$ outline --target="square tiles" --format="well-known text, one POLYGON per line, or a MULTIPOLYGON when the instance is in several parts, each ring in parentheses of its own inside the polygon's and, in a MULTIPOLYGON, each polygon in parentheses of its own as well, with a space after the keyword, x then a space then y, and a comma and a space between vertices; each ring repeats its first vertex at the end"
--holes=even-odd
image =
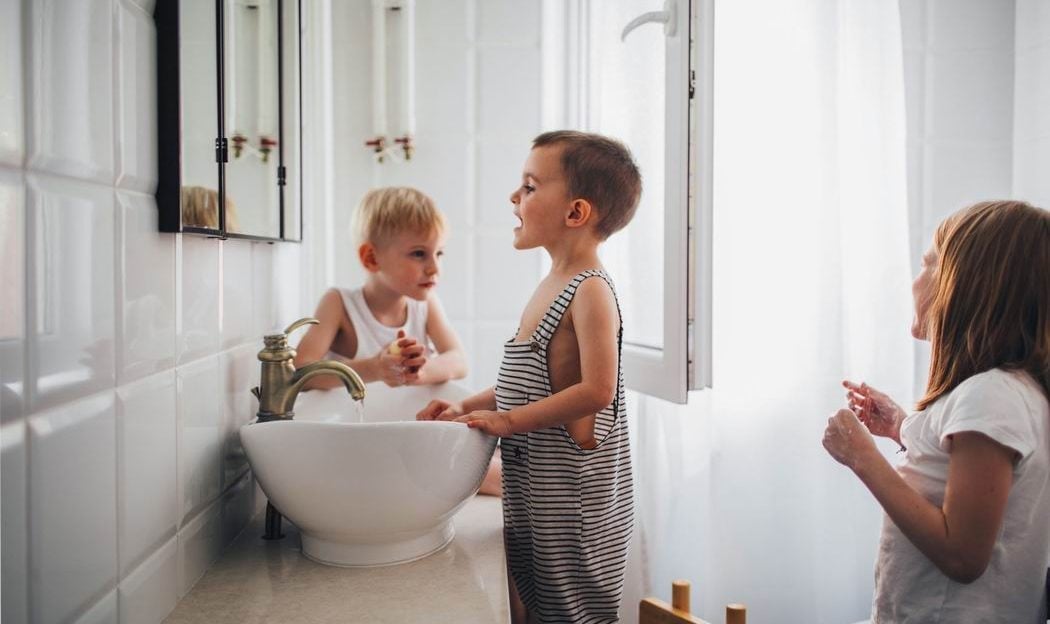
POLYGON ((178 389, 178 440, 177 453, 180 527, 219 495, 222 477, 222 460, 223 444, 222 425, 223 411, 218 356, 213 356, 181 367, 177 369, 178 389))
POLYGON ((221 343, 220 326, 220 308, 222 280, 220 257, 221 244, 218 240, 190 235, 178 235, 177 241, 178 293, 178 314, 176 322, 177 340, 177 361, 181 363, 219 352, 221 343))
POLYGON ((5 164, 15 167, 22 167, 25 155, 25 124, 23 108, 23 97, 25 92, 24 71, 24 61, 22 53, 22 16, 24 2, 17 2, 0 3, 0 55, 4 60, 5 70, 0 73, 0 164, 5 164))
POLYGON ((157 180, 157 167, 156 40, 155 27, 150 14, 128 0, 117 0, 115 4, 118 42, 115 103, 117 112, 116 129, 116 183, 118 187, 153 194, 157 180))
POLYGON ((25 185, 22 173, 0 168, 0 290, 4 295, 0 300, 0 424, 22 417, 25 398, 25 310, 26 306, 25 273, 26 244, 25 235, 25 185))

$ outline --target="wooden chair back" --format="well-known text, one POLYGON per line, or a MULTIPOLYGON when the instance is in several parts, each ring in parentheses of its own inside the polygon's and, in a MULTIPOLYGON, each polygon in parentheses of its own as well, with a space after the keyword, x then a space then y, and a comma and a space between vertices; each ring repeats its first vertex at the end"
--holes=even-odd
MULTIPOLYGON (((690 585, 688 581, 677 580, 672 582, 672 605, 654 598, 647 598, 642 600, 639 605, 639 624, 711 624, 690 613, 690 585)), ((746 607, 741 604, 731 604, 726 606, 726 624, 746 624, 746 607)))

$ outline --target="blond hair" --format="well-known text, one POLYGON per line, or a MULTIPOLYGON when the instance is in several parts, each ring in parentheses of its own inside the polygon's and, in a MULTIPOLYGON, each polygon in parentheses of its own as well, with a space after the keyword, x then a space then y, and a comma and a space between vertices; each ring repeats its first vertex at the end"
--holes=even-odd
POLYGON ((941 223, 935 235, 934 245, 940 260, 934 296, 928 313, 927 332, 931 342, 931 359, 926 394, 917 404, 921 411, 971 376, 996 368, 1028 371, 1050 398, 1050 212, 1019 201, 991 201, 976 204, 951 215, 941 223))
MULTIPOLYGON (((218 229, 218 192, 214 189, 198 186, 183 186, 181 190, 181 209, 183 225, 214 229, 218 229)), ((238 223, 236 207, 231 198, 227 197, 225 201, 225 225, 228 232, 238 230, 238 223)))
POLYGON ((353 217, 352 230, 356 244, 369 242, 376 246, 381 246, 398 234, 406 232, 419 233, 444 232, 446 228, 445 219, 430 197, 416 189, 408 187, 385 187, 369 191, 362 199, 353 217))

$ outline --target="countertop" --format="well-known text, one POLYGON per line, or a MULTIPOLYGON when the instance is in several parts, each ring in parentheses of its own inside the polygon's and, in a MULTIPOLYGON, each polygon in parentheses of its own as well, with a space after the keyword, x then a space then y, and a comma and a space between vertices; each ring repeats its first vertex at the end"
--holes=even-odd
POLYGON ((507 587, 502 537, 501 499, 491 496, 475 496, 454 516, 455 538, 443 550, 415 562, 386 567, 349 569, 318 564, 301 555, 298 529, 284 521, 285 539, 271 542, 262 540, 264 514, 259 514, 180 602, 165 621, 169 624, 239 622, 397 623, 401 624, 424 623, 488 624, 508 622, 507 587))

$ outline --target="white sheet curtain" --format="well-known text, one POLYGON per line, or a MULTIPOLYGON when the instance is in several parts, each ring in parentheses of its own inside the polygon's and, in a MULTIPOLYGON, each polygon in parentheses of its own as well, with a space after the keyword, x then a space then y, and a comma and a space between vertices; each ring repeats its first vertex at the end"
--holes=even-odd
POLYGON ((753 621, 836 623, 867 619, 881 511, 856 477, 828 457, 820 444, 827 417, 845 402, 839 382, 845 377, 866 380, 909 403, 914 397, 905 154, 904 84, 898 3, 863 0, 733 0, 716 4, 714 194, 714 390, 693 395, 689 405, 680 407, 638 395, 632 397, 638 527, 623 610, 626 621, 635 621, 637 600, 642 594, 669 597, 672 578, 692 580, 694 613, 721 622, 725 603, 744 602, 753 621))

